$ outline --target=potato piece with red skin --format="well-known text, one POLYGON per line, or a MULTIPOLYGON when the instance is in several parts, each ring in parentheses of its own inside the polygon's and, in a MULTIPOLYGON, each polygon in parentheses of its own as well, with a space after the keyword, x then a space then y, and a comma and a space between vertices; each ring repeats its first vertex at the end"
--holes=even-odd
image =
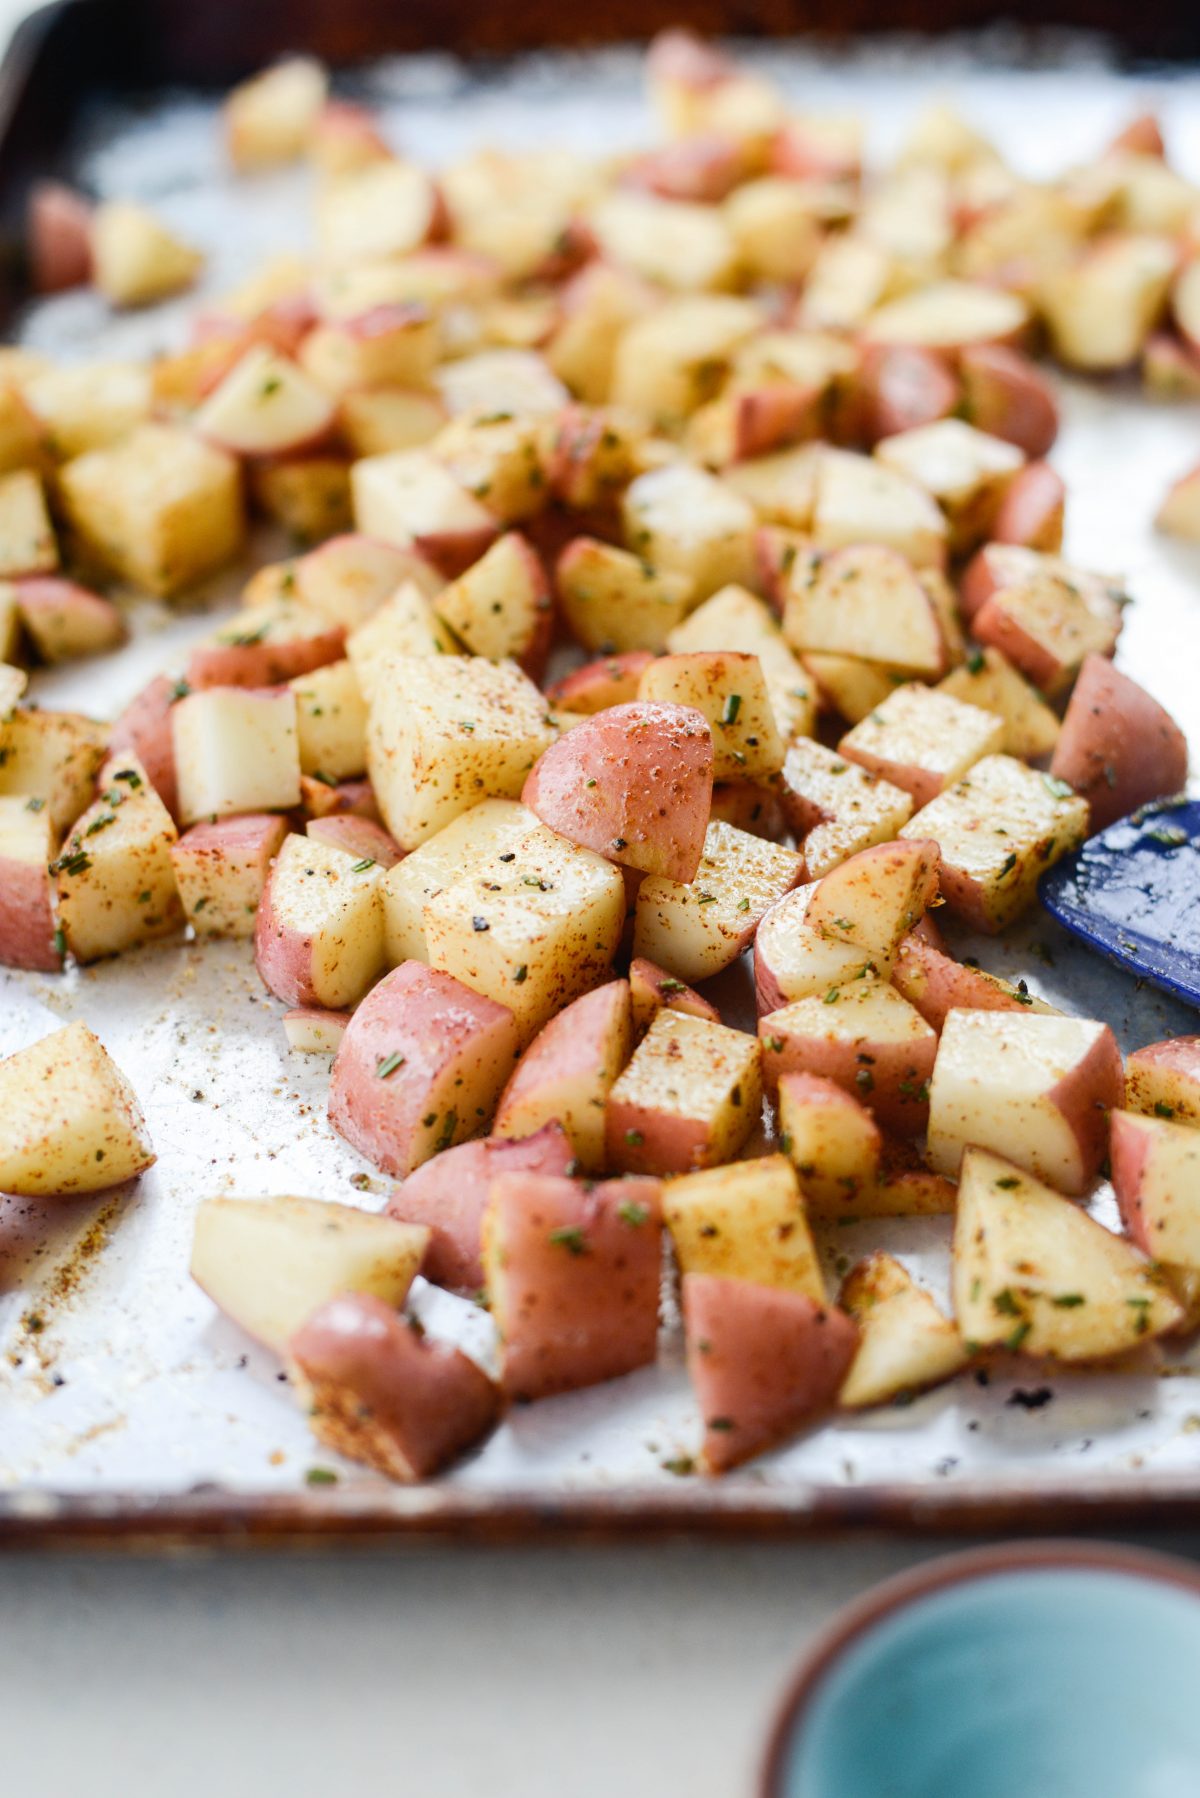
POLYGON ((479 1442, 496 1424, 500 1411, 500 1391, 476 1364, 455 1347, 430 1339, 381 1301, 368 1295, 344 1295, 323 1306, 291 1339, 288 1352, 307 1389, 310 1425, 319 1441, 337 1453, 369 1465, 392 1480, 409 1483, 431 1476, 479 1442))
POLYGON ((501 1337, 501 1384, 509 1398, 524 1402, 614 1379, 655 1361, 657 1346, 662 1232, 660 1183, 652 1179, 609 1181, 594 1186, 561 1177, 506 1173, 492 1182, 483 1221, 483 1262, 490 1307, 501 1337))
POLYGON ((1017 759, 1033 760, 1051 753, 1058 739, 1061 721, 1036 691, 999 651, 990 648, 974 652, 963 665, 953 670, 940 684, 940 691, 999 716, 1004 722, 1003 752, 1017 759))
POLYGON ((695 877, 703 851, 712 789, 713 748, 711 731, 702 714, 688 707, 635 702, 594 717, 548 748, 524 783, 520 799, 552 829, 624 866, 686 884, 695 877))
POLYGON ((869 977, 796 1001, 759 1019, 765 1085, 773 1091, 782 1075, 796 1070, 828 1077, 861 1100, 885 1129, 908 1135, 921 1133, 928 1118, 928 1084, 933 1072, 938 1043, 937 1034, 893 987, 869 977))
POLYGON ((808 1295, 709 1274, 685 1274, 682 1290, 689 1373, 700 1405, 704 1431, 700 1465, 706 1473, 721 1474, 783 1441, 832 1405, 859 1343, 857 1325, 841 1311, 821 1304, 808 1295))
POLYGON ((588 663, 553 683, 545 690, 548 701, 559 709, 592 715, 615 706, 636 701, 641 675, 655 658, 650 651, 634 650, 602 658, 588 663))
POLYGON ((925 806, 960 779, 982 758, 1000 750, 1004 737, 1004 723, 994 715, 939 690, 912 681, 897 688, 838 742, 838 754, 909 793, 917 809, 925 806))
POLYGON ((974 615, 970 626, 978 642, 996 648, 1048 697, 1054 697, 1068 689, 1089 654, 1112 655, 1122 624, 1119 608, 1099 608, 1089 603, 1088 596, 1053 575, 998 589, 974 615))
POLYGON ((51 664, 81 656, 97 654, 114 649, 125 641, 128 628, 115 604, 75 582, 55 576, 20 577, 14 582, 22 621, 40 659, 51 664))
POLYGON ((940 1032, 950 1010, 1055 1012, 1056 1008, 1028 992, 1023 981, 1016 986, 985 970, 957 962, 914 932, 903 938, 891 976, 893 986, 914 1006, 934 1029, 940 1032))
POLYGON ((1031 462, 1017 473, 1001 500, 991 521, 990 534, 993 541, 1024 546, 1042 552, 1057 553, 1062 547, 1066 493, 1065 484, 1059 474, 1046 462, 1031 462))
POLYGON ((382 870, 373 864, 365 867, 344 850, 293 834, 281 845, 259 906, 255 926, 255 964, 266 987, 288 1005, 315 1005, 332 1010, 346 1009, 358 1002, 385 965, 383 909, 379 889, 382 870))
POLYGON ((575 1171, 571 1141, 558 1122, 550 1122, 529 1136, 517 1140, 492 1136, 443 1150, 408 1176, 391 1194, 386 1211, 400 1221, 427 1226, 431 1234, 421 1269, 427 1279, 448 1289, 475 1296, 485 1284, 481 1252, 481 1223, 492 1181, 503 1174, 514 1173, 568 1177, 575 1171))
POLYGON ((135 696, 113 725, 109 742, 114 755, 127 750, 139 760, 150 782, 174 819, 180 820, 173 734, 171 723, 172 706, 186 693, 187 683, 173 681, 170 676, 162 675, 155 678, 135 696))
POLYGON ((1109 1113, 1119 1107, 1125 1091, 1121 1058, 1111 1028, 1097 1021, 1060 1015, 954 1010, 947 1015, 930 1084, 928 1158, 934 1171, 954 1177, 967 1147, 1002 1153, 1037 1177, 1074 1196, 1085 1193, 1098 1172, 1107 1149, 1109 1113))
POLYGON ((282 1020, 285 1036, 290 1050, 307 1054, 336 1054, 352 1014, 348 1012, 338 1012, 312 1007, 296 1007, 285 1013, 282 1020))
POLYGON ((797 561, 789 574, 783 616, 784 635, 793 649, 866 659, 934 679, 946 669, 946 642, 936 610, 910 562, 895 548, 864 541, 837 548, 823 558, 814 575, 808 564, 797 561))
POLYGON ((256 688, 281 685, 345 657, 345 629, 308 610, 286 605, 264 605, 246 609, 224 624, 210 642, 200 644, 189 653, 185 676, 190 687, 229 686, 256 688))
POLYGON ((813 739, 802 739, 790 744, 782 773, 782 803, 786 821, 802 842, 808 878, 818 880, 846 858, 876 843, 891 840, 912 814, 912 798, 906 791, 874 776, 813 739))
POLYGON ((635 956, 631 962, 629 974, 634 1035, 641 1037, 662 1009, 672 1010, 720 1023, 720 1015, 716 1007, 689 986, 646 958, 635 956))
POLYGON ((522 534, 511 530, 498 538, 480 559, 434 597, 434 610, 473 654, 497 660, 511 656, 534 681, 541 678, 553 633, 554 613, 547 574, 536 551, 522 534))
POLYGON ((26 218, 26 234, 33 292, 40 294, 56 293, 87 284, 92 274, 91 230, 93 207, 85 197, 74 189, 57 181, 43 180, 35 183, 30 192, 26 218))
POLYGON ((522 1055, 501 1096, 492 1128, 497 1137, 516 1138, 528 1136, 555 1119, 566 1132, 582 1171, 593 1174, 602 1171, 605 1161, 605 1107, 609 1092, 630 1056, 632 1030, 629 982, 616 979, 574 1000, 548 1021, 522 1055))
POLYGON ((714 779, 768 779, 783 767, 785 744, 778 730, 763 671, 757 657, 732 651, 697 651, 658 657, 642 675, 638 696, 643 702, 680 705, 700 712, 707 719, 712 734, 714 779))
POLYGON ((876 1405, 919 1392, 955 1376, 967 1363, 968 1353, 953 1322, 942 1313, 930 1294, 916 1284, 899 1260, 878 1251, 853 1267, 843 1283, 838 1302, 854 1317, 860 1328, 859 1349, 838 1397, 840 1406, 853 1409, 876 1405))
POLYGON ((687 1013, 663 1009, 656 1015, 638 1049, 609 1094, 606 1118, 607 1159, 611 1168, 633 1173, 684 1173, 734 1159, 759 1121, 761 1109, 761 1054, 758 1042, 750 1035, 687 1013))
POLYGON ((957 358, 966 415, 975 427, 1017 445, 1031 458, 1041 458, 1049 452, 1058 434, 1058 409, 1053 390, 1046 376, 1021 352, 1001 344, 977 344, 964 347, 957 358))
POLYGON ((334 783, 301 774, 300 785, 300 808, 307 818, 323 818, 335 816, 350 816, 367 818, 379 825, 382 821, 370 779, 352 779, 334 783))
POLYGON ((50 1198, 98 1192, 133 1178, 156 1161, 135 1091, 97 1037, 80 1021, 52 1032, 0 1062, 0 1192, 33 1198, 50 1198))
POLYGON ((1125 1106, 1131 1111, 1171 1119, 1184 1124, 1200 1126, 1200 1036, 1182 1036, 1148 1045, 1135 1051, 1127 1058, 1125 1106))
POLYGON ((75 823, 51 869, 55 879, 57 915, 67 947, 79 962, 94 961, 178 930, 183 922, 182 907, 174 876, 171 853, 178 834, 175 825, 134 758, 111 758, 100 772, 98 797, 75 823))
POLYGON ((352 855, 356 861, 369 861, 385 871, 403 859, 404 853, 381 825, 369 819, 351 814, 333 814, 328 816, 308 819, 304 833, 312 839, 352 855))
POLYGON ((823 1303, 827 1294, 820 1259, 807 1220, 805 1202, 792 1165, 784 1155, 777 1153, 689 1174, 666 1183, 663 1200, 664 1215, 680 1274, 706 1273, 742 1279, 804 1293, 823 1303))
POLYGON ((870 1197, 878 1177, 883 1138, 875 1120, 858 1099, 834 1081, 819 1075, 795 1071, 780 1076, 777 1097, 781 1148, 795 1166, 809 1211, 819 1215, 861 1215, 860 1203, 870 1197))
POLYGON ((1184 733, 1167 712, 1143 688, 1100 655, 1086 657, 1069 702, 1051 764, 1051 775, 1070 784, 1089 804, 1091 835, 1149 801, 1176 794, 1187 784, 1188 746, 1184 733))
POLYGON ((1115 1110, 1111 1119, 1110 1153, 1113 1184, 1125 1226, 1132 1239, 1157 1262, 1194 1269, 1200 1268, 1200 1133, 1190 1126, 1155 1117, 1115 1110))
POLYGON ((561 550, 555 561, 554 578, 560 611, 573 637, 592 652, 658 653, 665 647, 669 633, 687 617, 695 596, 693 580, 687 574, 659 568, 640 556, 594 536, 574 536, 561 550))
POLYGON ((705 848, 694 882, 683 883, 647 876, 637 891, 633 946, 636 954, 648 957, 690 983, 710 978, 732 965, 752 940, 761 919, 782 896, 798 884, 804 868, 797 852, 717 820, 706 831, 705 848))
POLYGON ((862 439, 872 446, 879 440, 953 416, 960 402, 961 386, 946 356, 919 345, 869 346, 856 382, 856 406, 862 439))
POLYGON ((807 912, 817 887, 812 883, 785 894, 761 917, 753 947, 756 1003, 760 1014, 777 1010, 794 1000, 814 994, 822 994, 842 984, 876 972, 871 952, 825 935, 808 924, 807 912))
POLYGON ((413 548, 399 546, 359 533, 342 533, 330 539, 285 568, 291 574, 286 586, 304 606, 322 614, 330 623, 353 630, 365 622, 407 581, 413 581, 426 599, 433 597, 443 583, 431 566, 413 548))
POLYGON ((938 894, 939 846, 931 840, 908 839, 876 845, 843 862, 818 883, 805 912, 804 924, 830 940, 870 954, 880 976, 890 971, 899 943, 910 933, 938 894))
POLYGON ((271 863, 281 848, 287 833, 286 820, 273 814, 246 814, 193 825, 171 847, 171 861, 185 916, 199 937, 251 938, 255 933, 257 912, 268 881, 271 863))
POLYGON ((56 939, 51 880, 47 870, 57 847, 57 837, 47 810, 24 796, 0 796, 0 965, 49 972, 61 971, 63 956, 56 939))
POLYGON ((516 1024, 507 1008, 474 992, 452 977, 410 961, 395 969, 371 991, 355 1013, 333 1066, 329 1102, 329 1119, 336 1132, 385 1173, 402 1179, 434 1154, 487 1129, 498 1096, 516 1058, 516 1024))

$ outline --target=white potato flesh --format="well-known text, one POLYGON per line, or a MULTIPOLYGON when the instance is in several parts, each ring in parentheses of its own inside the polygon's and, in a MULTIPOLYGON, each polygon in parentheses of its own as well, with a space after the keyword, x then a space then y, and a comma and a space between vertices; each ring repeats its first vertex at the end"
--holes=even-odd
POLYGON ((766 680, 777 727, 786 744, 812 735, 816 713, 813 683, 789 649, 769 608, 746 588, 735 584, 722 587, 668 633, 667 647, 672 654, 727 650, 757 656, 766 680))
POLYGON ((824 1279, 795 1171, 784 1155, 774 1155, 692 1173, 671 1181, 664 1191, 663 1212, 681 1274, 698 1273, 745 1280, 806 1294, 823 1306, 827 1301, 824 1279))
POLYGON ((308 445, 328 431, 334 419, 333 401, 293 361, 264 345, 253 346, 232 369, 196 413, 196 428, 207 438, 238 455, 276 455, 308 445))
POLYGON ((386 687, 386 672, 392 656, 461 655, 462 647, 452 630, 438 616, 431 602, 412 580, 406 580, 374 614, 349 635, 346 648, 363 696, 369 703, 382 684, 386 687))
POLYGON ((113 362, 52 367, 38 373, 22 385, 23 396, 45 433, 52 454, 65 461, 116 441, 150 418, 153 400, 150 369, 135 363, 113 362))
POLYGON ((952 1255, 952 1286, 955 1316, 966 1345, 997 1347, 1074 1362, 1125 1353, 1180 1321, 1181 1309, 1149 1262, 1125 1240, 1105 1229, 1077 1206, 1010 1161, 973 1147, 963 1159, 952 1255))
POLYGON ((258 952, 259 965, 278 963, 282 972, 298 971, 301 986, 311 988, 313 1003, 334 1011, 356 1004, 382 970, 385 962, 383 916, 379 890, 382 871, 377 864, 309 837, 288 835, 275 862, 264 903, 268 913, 259 919, 258 952))
POLYGON ((1060 727, 1057 715, 999 650, 989 648, 974 652, 967 662, 952 671, 939 684, 939 691, 1000 717, 1004 722, 1003 753, 1019 759, 1032 760, 1052 753, 1058 738, 1060 727))
POLYGON ((40 477, 33 470, 22 469, 0 477, 0 577, 52 572, 59 565, 59 552, 40 477))
POLYGON ((824 451, 821 445, 803 444, 796 447, 735 462, 723 474, 724 481, 752 505, 760 521, 803 532, 810 530, 816 497, 818 473, 824 451))
POLYGON ((381 884, 387 958, 392 966, 411 959, 428 963, 429 954, 424 925, 424 907, 431 898, 499 855, 510 851, 541 826, 535 814, 517 801, 490 798, 454 819, 384 874, 381 884))
POLYGON ((200 252, 174 235, 151 211, 130 202, 114 200, 98 205, 92 218, 91 239, 95 285, 114 306, 136 306, 153 301, 191 286, 205 260, 200 252))
POLYGON ((296 699, 297 741, 301 773, 312 775, 320 773, 335 781, 361 776, 365 772, 367 708, 352 661, 342 660, 293 679, 290 685, 296 699))
POLYGON ((107 728, 78 714, 17 710, 0 721, 0 794, 43 799, 55 831, 61 833, 78 818, 91 797, 94 778, 102 761, 107 728))
POLYGON ((752 302, 731 296, 710 294, 675 298, 626 326, 617 343, 613 365, 611 398, 613 403, 645 416, 657 429, 675 429, 700 405, 711 399, 732 355, 762 322, 762 310, 752 302))
POLYGON ((783 770, 786 810, 793 828, 802 836, 806 870, 810 879, 818 879, 850 856, 876 843, 892 840, 913 812, 910 794, 878 778, 812 739, 803 739, 790 744, 783 770))
POLYGON ((183 912, 174 874, 171 851, 178 837, 176 826, 136 759, 122 754, 112 759, 102 775, 100 795, 77 821, 53 866, 59 923, 70 951, 81 961, 91 961, 174 931, 183 923, 183 912))
POLYGON ((181 819, 186 822, 238 813, 284 809, 297 805, 301 797, 296 695, 289 689, 267 690, 211 687, 188 695, 172 707, 171 719, 181 819))
POLYGON ((883 247, 852 231, 830 236, 817 254, 803 292, 801 310, 805 324, 833 330, 855 330, 886 296, 893 282, 893 260, 883 247))
MULTIPOLYGON (((517 413, 494 405, 489 409, 466 413, 455 418, 437 433, 429 448, 468 492, 485 501, 494 516, 505 523, 517 523, 539 512, 545 500, 545 478, 539 453, 544 417, 543 411, 517 413)), ((455 370, 462 364, 451 363, 447 368, 455 370)))
POLYGON ((421 169, 398 160, 386 158, 322 186, 316 198, 316 233, 325 262, 340 265, 405 254, 419 247, 428 237, 436 214, 436 194, 430 177, 421 169))
POLYGON ((936 610, 911 565, 900 553, 875 543, 860 543, 835 552, 814 569, 798 557, 786 581, 783 629, 788 642, 794 649, 847 656, 936 677, 945 667, 945 643, 936 610))
POLYGON ((688 575, 658 569, 630 552, 596 539, 577 539, 559 560, 555 572, 555 585, 561 610, 573 635, 587 648, 603 654, 643 650, 658 653, 665 648, 669 636, 687 616, 694 598, 694 583, 688 575))
POLYGON ((1039 301, 1057 356, 1071 367, 1097 372, 1119 369, 1134 361, 1164 308, 1178 261, 1177 247, 1168 237, 1129 233, 1102 238, 1075 262, 1051 272, 1040 286, 1039 301))
POLYGON ((954 1376, 965 1366, 969 1358, 955 1324, 941 1312, 932 1296, 914 1282, 903 1265, 888 1254, 876 1253, 849 1272, 838 1299, 860 1325, 858 1349, 839 1394, 839 1405, 852 1409, 870 1407, 925 1390, 954 1376))
POLYGON ((434 610, 473 654, 494 659, 517 658, 536 651, 549 635, 552 604, 544 568, 525 538, 510 532, 499 538, 464 574, 444 588, 433 601, 434 610))
POLYGON ((872 543, 895 549, 917 568, 945 564, 948 534, 946 519, 933 499, 913 482, 870 458, 847 451, 828 449, 820 458, 813 512, 812 534, 819 547, 831 549, 853 544, 872 543))
POLYGON ((297 1007, 284 1014, 282 1022, 289 1049, 305 1054, 335 1054, 339 1048, 351 1014, 306 1007, 297 1007))
POLYGON ((714 975, 733 962, 752 937, 761 918, 779 898, 797 884, 803 866, 797 853, 721 822, 713 822, 706 831, 704 852, 694 881, 685 884, 656 876, 646 878, 639 887, 635 913, 634 954, 647 958, 690 984, 714 975))
POLYGON ((324 1303, 344 1293, 369 1293, 399 1310, 421 1263, 429 1237, 428 1229, 338 1203, 299 1197, 244 1198, 224 1195, 203 1200, 196 1213, 190 1269, 193 1278, 229 1318, 277 1354, 283 1355, 291 1338, 324 1303))
POLYGON ((823 934, 804 920, 816 886, 814 882, 785 894, 764 915, 755 934, 754 949, 757 988, 761 1010, 772 1010, 796 999, 823 993, 875 971, 871 953, 823 934))
POLYGON ((367 767, 386 826, 401 848, 409 851, 486 798, 517 798, 534 763, 556 737, 541 693, 512 663, 493 664, 479 657, 443 657, 394 657, 388 660, 370 707, 367 742, 367 767))
POLYGON ((519 417, 552 415, 570 402, 570 393, 537 352, 513 348, 488 349, 442 364, 434 382, 452 417, 488 416, 507 412, 519 417))
POLYGON ((755 572, 754 544, 755 512, 745 499, 710 473, 685 462, 674 462, 639 475, 628 487, 622 501, 623 524, 628 547, 656 568, 681 574, 692 580, 696 597, 707 597, 728 584, 752 582, 755 572))
POLYGON ((28 679, 27 671, 0 660, 0 721, 8 719, 26 689, 28 679))
POLYGON ((692 707, 706 716, 712 732, 714 752, 713 775, 716 780, 765 780, 782 768, 785 753, 761 664, 756 656, 730 651, 704 651, 659 657, 646 668, 639 682, 638 699, 692 707))
POLYGON ((486 534, 496 529, 496 518, 426 449, 416 449, 363 458, 352 465, 351 480, 356 526, 361 532, 403 546, 423 537, 486 534))
POLYGON ((295 56, 286 58, 231 90, 224 105, 224 122, 229 153, 236 169, 247 171, 295 160, 306 151, 328 92, 328 77, 322 65, 311 57, 295 56))
POLYGON ((921 805, 961 779, 977 761, 1000 750, 1004 736, 1003 721, 986 711, 916 682, 899 687, 839 741, 838 754, 911 793, 915 804, 921 805))
POLYGON ((542 825, 428 900, 422 917, 430 965, 510 1009, 524 1042, 566 1004, 597 983, 611 963, 625 922, 625 886, 619 869, 604 858, 579 847, 542 825))
POLYGON ((899 944, 920 921, 937 892, 937 852, 935 844, 898 842, 874 846, 847 860, 819 881, 806 912, 807 923, 826 937, 866 951, 873 957, 880 975, 889 975, 899 944))
POLYGON ((737 252, 732 234, 722 214, 711 206, 665 200, 652 195, 618 191, 610 194, 591 210, 589 222, 606 257, 645 278, 677 291, 718 288, 730 285, 736 268, 737 252))
POLYGON ((1108 1027, 1099 1021, 1042 1013, 955 1010, 949 1011, 942 1032, 930 1088, 929 1163, 936 1171, 953 1176, 969 1146, 1005 1153, 1037 1177, 1068 1193, 1083 1190, 1090 1172, 1080 1135, 1093 1127, 1097 1093, 1090 1069, 1103 1048, 1108 1027))
POLYGON ((874 454, 880 462, 924 488, 950 518, 955 542, 962 548, 986 534, 989 521, 1004 491, 1026 461, 1024 453, 1013 445, 953 417, 891 435, 876 446, 874 454))
POLYGON ((687 1013, 665 1008, 656 1015, 635 1054, 609 1093, 607 1119, 609 1165, 630 1172, 678 1171, 718 1165, 734 1158, 761 1115, 761 1050, 755 1037, 687 1013))
POLYGON ((98 1039, 85 1025, 74 1022, 0 1062, 0 1191, 35 1198, 95 1192, 136 1176, 156 1159, 134 1091, 98 1039))
POLYGON ((998 287, 946 279, 897 298, 877 308, 867 321, 863 332, 868 341, 919 346, 935 349, 953 349, 975 343, 1002 341, 1018 336, 1030 325, 1029 307, 1021 298, 998 287))

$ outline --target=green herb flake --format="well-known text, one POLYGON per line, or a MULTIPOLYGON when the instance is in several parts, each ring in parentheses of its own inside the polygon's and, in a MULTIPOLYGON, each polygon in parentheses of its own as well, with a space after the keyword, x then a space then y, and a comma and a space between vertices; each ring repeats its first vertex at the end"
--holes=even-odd
POLYGON ((735 692, 727 696, 720 721, 723 726, 730 726, 736 722, 741 707, 742 699, 740 694, 735 692))
POLYGON ((351 872, 358 873, 364 872, 377 865, 374 857, 366 857, 356 862, 352 867, 351 872))
POLYGON ((306 1484, 311 1487, 319 1487, 336 1485, 339 1480, 339 1475, 335 1470, 319 1466, 314 1466, 307 1469, 305 1476, 306 1484))
POLYGON ((631 1201, 625 1201, 619 1205, 617 1214, 620 1221, 631 1227, 640 1227, 649 1219, 650 1213, 647 1207, 637 1202, 631 1201))
POLYGON ((1042 773, 1041 778, 1043 784, 1052 797, 1059 799, 1068 799, 1074 797, 1074 790, 1068 782, 1049 773, 1042 773))
POLYGON ((526 964, 522 964, 515 970, 514 977, 514 983, 519 985, 524 983, 527 978, 528 970, 526 964))
POLYGON ((393 1052, 377 1062, 376 1071, 376 1078, 385 1079, 406 1064, 406 1056, 399 1052, 393 1052))
POLYGON ((625 1130, 625 1140, 627 1144, 632 1147, 638 1147, 643 1146, 645 1138, 643 1132, 634 1128, 625 1130))
POLYGON ((571 1256, 582 1257, 588 1252, 584 1232, 580 1225, 559 1227, 549 1232, 548 1241, 553 1245, 565 1248, 571 1256))
POLYGON ((1032 1323, 1026 1318, 1019 1323, 1005 1340, 1004 1345, 1009 1352, 1014 1352, 1018 1351, 1032 1330, 1032 1323))
POLYGON ((1071 1309, 1080 1307, 1087 1302, 1084 1294, 1076 1292, 1070 1292, 1052 1296, 1051 1302, 1054 1307, 1062 1309, 1071 1309))

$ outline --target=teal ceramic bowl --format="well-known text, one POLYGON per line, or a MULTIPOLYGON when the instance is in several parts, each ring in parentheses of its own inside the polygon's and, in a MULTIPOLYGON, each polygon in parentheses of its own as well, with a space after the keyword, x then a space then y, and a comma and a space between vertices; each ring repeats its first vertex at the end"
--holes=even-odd
POLYGON ((764 1771, 762 1798, 1200 1798, 1200 1571, 1187 1563, 1116 1548, 1049 1543, 1020 1545, 941 1559, 871 1593, 838 1620, 805 1665, 782 1710, 764 1771))

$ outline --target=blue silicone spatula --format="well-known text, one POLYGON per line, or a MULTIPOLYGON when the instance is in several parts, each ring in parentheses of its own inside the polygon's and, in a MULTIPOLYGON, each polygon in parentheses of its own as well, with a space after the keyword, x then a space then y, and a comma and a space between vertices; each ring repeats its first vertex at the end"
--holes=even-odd
POLYGON ((1177 798, 1150 803, 1096 835, 1081 848, 1042 875, 1038 890, 1048 912, 1081 941, 1130 973, 1141 977, 1200 1009, 1200 800, 1177 798))

